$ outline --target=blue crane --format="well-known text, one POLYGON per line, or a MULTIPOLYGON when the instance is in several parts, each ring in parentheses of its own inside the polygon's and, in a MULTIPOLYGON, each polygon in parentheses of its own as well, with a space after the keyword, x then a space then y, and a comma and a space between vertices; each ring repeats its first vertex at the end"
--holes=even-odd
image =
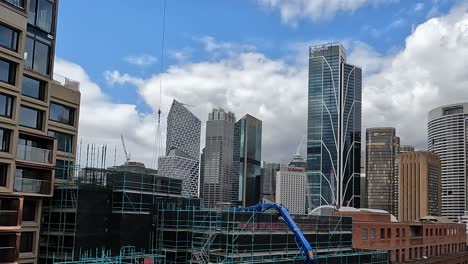
POLYGON ((257 204, 257 205, 245 207, 237 207, 232 209, 236 212, 249 211, 258 212, 262 212, 266 211, 270 209, 274 209, 278 212, 282 219, 289 228, 294 234, 295 238, 295 242, 298 248, 301 255, 304 259, 304 264, 316 264, 315 253, 312 247, 294 221, 289 212, 287 208, 280 204, 257 204))

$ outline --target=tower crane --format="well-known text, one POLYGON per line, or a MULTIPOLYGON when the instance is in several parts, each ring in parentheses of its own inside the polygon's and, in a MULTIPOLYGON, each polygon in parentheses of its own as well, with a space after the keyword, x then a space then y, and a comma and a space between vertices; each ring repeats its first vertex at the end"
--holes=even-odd
POLYGON ((316 264, 315 252, 312 247, 299 228, 289 213, 287 208, 280 204, 257 204, 257 205, 245 207, 236 207, 231 210, 238 212, 248 211, 257 212, 263 212, 271 209, 275 209, 279 214, 284 222, 294 234, 295 238, 295 242, 299 250, 300 255, 304 258, 304 264, 316 264))
POLYGON ((123 134, 121 134, 121 140, 123 147, 124 152, 126 160, 126 163, 124 164, 128 164, 130 161, 131 157, 131 153, 128 153, 126 147, 124 139, 123 134))

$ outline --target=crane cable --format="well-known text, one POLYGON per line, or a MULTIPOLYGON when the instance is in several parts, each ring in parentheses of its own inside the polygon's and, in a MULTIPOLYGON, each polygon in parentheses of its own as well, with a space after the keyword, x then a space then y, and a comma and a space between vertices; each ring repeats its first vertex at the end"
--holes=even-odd
POLYGON ((156 126, 156 132, 154 142, 153 151, 152 164, 151 164, 153 168, 156 168, 156 163, 160 155, 163 155, 162 150, 162 142, 160 122, 161 119, 162 97, 163 71, 164 63, 165 38, 166 11, 166 6, 167 0, 163 0, 163 15, 162 28, 161 51, 160 75, 159 96, 159 107, 157 112, 158 116, 158 120, 156 126))

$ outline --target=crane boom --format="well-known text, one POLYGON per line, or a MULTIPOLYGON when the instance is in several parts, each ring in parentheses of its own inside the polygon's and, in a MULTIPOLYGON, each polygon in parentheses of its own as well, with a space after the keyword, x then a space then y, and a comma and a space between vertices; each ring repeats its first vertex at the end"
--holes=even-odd
POLYGON ((125 156, 126 160, 127 165, 128 164, 130 160, 130 153, 128 153, 126 148, 124 138, 122 133, 121 135, 121 139, 122 143, 125 156))
POLYGON ((315 253, 310 244, 296 224, 293 219, 289 213, 287 208, 280 204, 257 204, 257 205, 245 207, 239 207, 233 208, 234 211, 239 212, 245 211, 262 212, 266 211, 270 209, 275 209, 279 214, 282 218, 285 223, 294 234, 295 238, 295 241, 301 255, 304 259, 304 264, 316 264, 315 253))

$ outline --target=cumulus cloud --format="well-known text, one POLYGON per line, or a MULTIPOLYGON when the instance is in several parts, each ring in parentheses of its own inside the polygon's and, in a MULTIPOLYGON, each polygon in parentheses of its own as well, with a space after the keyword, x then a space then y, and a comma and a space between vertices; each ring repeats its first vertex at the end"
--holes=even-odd
MULTIPOLYGON (((124 134, 128 150, 136 160, 144 161, 149 166, 152 162, 156 119, 152 114, 142 113, 138 112, 136 105, 130 104, 121 104, 113 102, 109 96, 103 93, 102 89, 94 82, 90 78, 81 66, 57 57, 55 61, 54 71, 70 78, 80 82, 81 102, 78 142, 81 143, 81 148, 77 149, 78 163, 84 166, 86 163, 86 154, 88 144, 94 144, 97 146, 108 145, 107 165, 113 165, 115 153, 117 165, 122 164, 125 160, 122 147, 120 140, 120 135, 124 134)), ((90 157, 88 162, 91 162, 90 157)))
POLYGON ((280 15, 283 22, 293 24, 297 23, 297 20, 305 18, 311 19, 313 21, 332 18, 339 12, 352 12, 366 5, 376 5, 384 3, 399 2, 396 0, 312 0, 314 1, 306 0, 256 0, 260 5, 270 9, 276 10, 280 11, 280 15))
POLYGON ((142 55, 137 55, 127 56, 125 59, 126 62, 139 66, 149 66, 157 62, 157 58, 151 55, 147 54, 140 54, 142 55))

